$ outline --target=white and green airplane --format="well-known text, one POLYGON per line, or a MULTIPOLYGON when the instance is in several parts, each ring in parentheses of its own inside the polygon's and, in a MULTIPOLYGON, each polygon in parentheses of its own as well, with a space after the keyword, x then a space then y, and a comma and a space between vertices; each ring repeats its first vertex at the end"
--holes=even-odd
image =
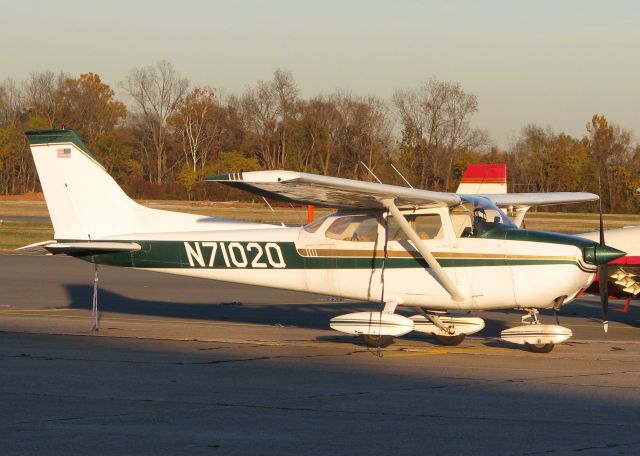
POLYGON ((454 345, 485 326, 481 318, 464 316, 461 312, 516 308, 526 311, 522 325, 501 332, 504 340, 527 345, 532 351, 548 351, 571 336, 570 328, 539 323, 538 309, 559 308, 573 299, 594 280, 597 267, 625 253, 588 239, 554 233, 526 230, 516 227, 497 206, 587 201, 597 200, 597 195, 587 193, 505 194, 489 197, 438 192, 288 171, 263 171, 228 174, 206 178, 268 197, 338 209, 304 227, 284 227, 151 209, 132 201, 109 175, 73 130, 28 131, 27 135, 54 228, 54 240, 40 244, 50 252, 74 256, 98 264, 104 264, 232 282, 322 294, 370 302, 382 311, 360 312, 334 317, 329 325, 335 330, 361 336, 367 344, 382 346, 411 331, 433 334, 441 344, 454 345), (416 308, 421 312, 409 318, 394 312, 397 306, 416 308))

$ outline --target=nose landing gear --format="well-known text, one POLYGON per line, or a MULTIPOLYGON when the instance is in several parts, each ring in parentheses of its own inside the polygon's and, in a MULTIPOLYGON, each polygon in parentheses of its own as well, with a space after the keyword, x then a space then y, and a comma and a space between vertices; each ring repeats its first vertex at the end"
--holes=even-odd
POLYGON ((551 352, 556 344, 566 341, 573 335, 571 329, 558 325, 549 325, 541 324, 538 318, 539 312, 537 308, 526 309, 527 314, 522 317, 522 322, 524 325, 508 329, 501 332, 501 338, 508 342, 524 345, 532 352, 537 353, 547 353, 551 352))

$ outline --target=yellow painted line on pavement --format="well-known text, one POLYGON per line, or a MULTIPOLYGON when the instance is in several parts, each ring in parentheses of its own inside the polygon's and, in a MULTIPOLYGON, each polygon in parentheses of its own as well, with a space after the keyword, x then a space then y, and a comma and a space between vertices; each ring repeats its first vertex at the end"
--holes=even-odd
POLYGON ((65 308, 60 308, 58 309, 18 309, 0 310, 0 313, 12 313, 33 312, 51 312, 66 311, 75 310, 77 309, 65 308))
POLYGON ((426 351, 413 351, 409 352, 384 354, 384 357, 414 357, 438 355, 455 354, 469 354, 499 350, 506 350, 502 348, 486 347, 471 347, 467 348, 461 347, 459 348, 439 348, 426 351))
MULTIPOLYGON (((165 317, 166 319, 156 319, 140 317, 138 318, 126 318, 107 316, 101 315, 100 320, 103 323, 118 321, 134 323, 147 323, 189 325, 244 326, 257 326, 276 327, 268 323, 241 323, 218 320, 186 319, 178 319, 175 317, 165 317)), ((51 315, 42 315, 38 312, 71 311, 90 312, 86 309, 78 309, 66 308, 64 309, 32 309, 16 310, 0 310, 0 314, 6 313, 15 316, 35 317, 42 316, 51 317, 51 315)), ((80 315, 57 315, 56 318, 77 319, 85 319, 90 318, 90 315, 82 314, 80 315)))

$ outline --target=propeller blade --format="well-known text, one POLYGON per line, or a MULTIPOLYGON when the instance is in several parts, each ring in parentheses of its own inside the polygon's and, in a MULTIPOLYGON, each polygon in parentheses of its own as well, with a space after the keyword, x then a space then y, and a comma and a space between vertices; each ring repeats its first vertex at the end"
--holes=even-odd
POLYGON ((605 245, 604 225, 603 220, 602 199, 601 197, 599 200, 599 223, 600 241, 600 245, 605 245))
MULTIPOLYGON (((602 320, 604 332, 608 333, 608 270, 607 263, 605 262, 598 265, 599 284, 599 288, 602 311, 602 320)), ((600 196, 599 201, 599 223, 600 245, 601 249, 605 247, 605 238, 603 218, 602 199, 602 193, 601 189, 600 176, 598 176, 598 184, 600 196)))
POLYGON ((608 332, 608 289, 607 268, 607 264, 606 263, 598 265, 599 283, 599 287, 600 297, 602 308, 602 320, 605 334, 608 332))
POLYGON ((603 213, 602 192, 601 177, 598 173, 598 190, 599 198, 598 196, 599 210, 599 224, 600 244, 605 245, 604 227, 603 218, 603 213))

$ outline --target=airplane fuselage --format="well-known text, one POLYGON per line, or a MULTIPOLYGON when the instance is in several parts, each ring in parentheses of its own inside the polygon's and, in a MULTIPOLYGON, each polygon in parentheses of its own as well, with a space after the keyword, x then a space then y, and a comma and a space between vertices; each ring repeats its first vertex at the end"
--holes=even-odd
MULTIPOLYGON (((196 277, 315 293, 375 302, 393 300, 404 305, 446 310, 482 310, 518 307, 552 307, 560 297, 562 302, 568 302, 594 279, 595 266, 583 262, 583 247, 591 242, 564 236, 560 238, 519 229, 510 234, 506 231, 487 237, 458 237, 447 223, 443 224, 439 238, 423 240, 448 275, 468 299, 456 302, 442 287, 410 241, 388 239, 386 257, 384 224, 379 224, 376 232, 368 240, 340 239, 328 234, 341 218, 362 216, 337 213, 322 220, 315 231, 303 228, 275 228, 221 231, 139 234, 135 240, 122 236, 113 236, 101 240, 137 242, 141 247, 140 251, 96 255, 82 257, 93 262, 196 277)), ((448 210, 430 209, 421 212, 442 215, 442 220, 448 220, 448 210)))

